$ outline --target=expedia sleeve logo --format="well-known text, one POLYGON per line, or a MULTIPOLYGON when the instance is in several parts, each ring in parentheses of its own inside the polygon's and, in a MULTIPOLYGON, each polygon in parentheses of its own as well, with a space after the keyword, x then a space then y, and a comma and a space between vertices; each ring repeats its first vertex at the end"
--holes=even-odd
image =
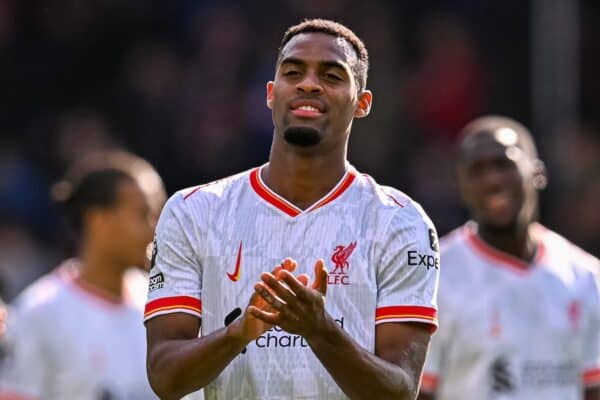
POLYGON ((439 257, 433 255, 420 253, 419 251, 413 250, 408 250, 408 265, 413 266, 423 267, 428 270, 433 268, 439 271, 440 263, 439 257))
POLYGON ((154 275, 149 278, 149 292, 163 288, 164 282, 164 278, 162 273, 159 273, 154 275))

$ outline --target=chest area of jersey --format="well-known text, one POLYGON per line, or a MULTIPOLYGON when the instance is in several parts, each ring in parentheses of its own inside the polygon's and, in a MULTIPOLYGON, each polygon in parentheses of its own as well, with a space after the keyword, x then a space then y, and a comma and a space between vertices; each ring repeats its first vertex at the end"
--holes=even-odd
POLYGON ((208 237, 204 263, 205 277, 223 278, 231 282, 240 282, 239 287, 259 279, 261 273, 271 271, 286 258, 293 258, 298 264, 296 274, 306 273, 312 276, 315 262, 319 259, 323 260, 330 274, 328 285, 354 286, 367 283, 375 277, 371 258, 373 246, 373 231, 351 219, 338 218, 338 215, 325 215, 321 218, 299 218, 295 220, 259 214, 247 220, 238 220, 231 224, 215 224, 208 237))
POLYGON ((145 372, 145 336, 139 320, 133 315, 86 307, 86 300, 81 301, 69 309, 74 313, 71 317, 66 316, 56 321, 53 330, 56 337, 49 349, 53 354, 53 368, 56 378, 56 384, 68 388, 76 387, 94 392, 103 398, 126 399, 139 399, 149 395, 149 387, 144 376, 145 372), (64 350, 68 342, 68 351, 64 350))
POLYGON ((376 303, 376 274, 374 262, 372 258, 374 241, 372 231, 350 220, 334 218, 291 220, 259 216, 251 221, 236 221, 234 230, 222 224, 220 229, 212 231, 208 238, 208 250, 203 260, 202 285, 203 323, 213 316, 218 323, 223 324, 232 310, 239 308, 244 309, 254 291, 254 284, 259 281, 262 272, 271 272, 286 258, 291 258, 298 263, 294 275, 307 274, 311 284, 314 278, 314 266, 318 259, 322 259, 328 271, 327 309, 336 319, 347 321, 348 317, 357 313, 367 316, 372 321, 376 303))
POLYGON ((495 283, 489 283, 486 290, 477 295, 477 301, 465 306, 465 313, 459 318, 461 325, 471 327, 464 331, 464 340, 470 343, 480 343, 483 350, 492 348, 521 354, 531 358, 544 358, 549 354, 562 355, 566 358, 578 356, 582 350, 582 339, 588 326, 588 308, 586 304, 586 295, 577 289, 576 285, 570 285, 548 276, 537 276, 533 275, 502 281, 497 278, 495 283), (486 338, 483 341, 476 338, 486 338))

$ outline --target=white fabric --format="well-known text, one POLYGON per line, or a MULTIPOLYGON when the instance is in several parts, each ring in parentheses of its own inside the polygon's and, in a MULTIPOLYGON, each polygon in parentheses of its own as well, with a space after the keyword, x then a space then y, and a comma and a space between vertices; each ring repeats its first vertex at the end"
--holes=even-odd
MULTIPOLYGON (((377 185, 371 178, 358 174, 350 165, 346 174, 332 192, 303 212, 269 190, 260 178, 259 168, 214 183, 176 193, 168 202, 159 220, 156 237, 155 262, 150 274, 149 302, 146 307, 146 319, 173 312, 189 313, 202 318, 202 334, 206 335, 225 326, 225 318, 235 309, 244 310, 262 271, 270 271, 286 257, 293 257, 298 263, 297 273, 308 273, 312 278, 314 263, 319 258, 323 258, 330 273, 326 309, 359 344, 370 351, 374 350, 375 323, 415 321, 436 326, 436 296, 439 262, 436 230, 419 205, 397 190, 377 185)), ((276 326, 249 345, 245 354, 240 354, 205 390, 206 399, 339 399, 344 395, 301 337, 288 334, 276 326)))
POLYGON ((473 224, 469 223, 442 239, 441 255, 444 268, 441 273, 439 297, 440 329, 433 339, 425 368, 422 390, 426 392, 436 391, 436 400, 526 399, 563 400, 582 399, 585 385, 600 384, 600 310, 598 276, 599 262, 557 234, 539 225, 535 226, 532 231, 539 244, 535 260, 529 265, 490 247, 477 236, 473 224))
POLYGON ((145 365, 145 332, 142 324, 144 291, 139 291, 141 281, 147 287, 147 279, 141 271, 131 271, 126 274, 125 294, 129 294, 126 302, 112 301, 78 280, 76 267, 64 266, 33 284, 17 298, 9 324, 8 339, 10 351, 4 376, 0 377, 0 398, 12 395, 20 398, 96 400, 100 399, 123 400, 156 399, 147 380, 145 365))

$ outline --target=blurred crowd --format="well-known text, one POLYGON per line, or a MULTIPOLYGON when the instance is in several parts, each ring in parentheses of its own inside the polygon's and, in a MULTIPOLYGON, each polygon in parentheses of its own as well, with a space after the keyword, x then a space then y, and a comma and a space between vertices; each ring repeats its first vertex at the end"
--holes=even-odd
MULTIPOLYGON (((285 28, 307 17, 326 17, 345 23, 361 36, 370 52, 371 66, 368 83, 375 96, 372 116, 354 125, 348 156, 353 164, 382 183, 398 187, 422 203, 443 235, 463 221, 465 216, 454 184, 453 149, 456 132, 469 120, 484 113, 506 114, 528 125, 531 120, 529 42, 531 9, 521 1, 483 2, 472 0, 403 1, 385 0, 264 0, 240 1, 178 0, 160 2, 105 0, 0 0, 0 237, 0 297, 10 301, 27 283, 50 269, 73 250, 60 210, 50 202, 49 191, 71 162, 97 149, 125 148, 149 160, 160 172, 169 191, 211 180, 266 162, 272 134, 271 114, 265 105, 265 82, 271 79, 279 42, 285 28)), ((580 113, 577 121, 566 121, 551 132, 534 132, 549 170, 550 186, 542 198, 541 221, 597 256, 600 252, 600 112, 600 87, 595 75, 600 66, 597 45, 600 7, 591 0, 580 2, 580 113)))

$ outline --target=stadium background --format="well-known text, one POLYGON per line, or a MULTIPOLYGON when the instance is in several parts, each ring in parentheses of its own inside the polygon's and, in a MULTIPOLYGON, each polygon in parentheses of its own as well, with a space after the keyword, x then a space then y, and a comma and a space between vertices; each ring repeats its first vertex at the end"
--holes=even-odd
POLYGON ((327 17, 343 22, 360 34, 370 51, 371 67, 368 86, 375 92, 373 112, 369 118, 354 124, 349 155, 352 163, 381 182, 401 188, 425 206, 442 235, 465 220, 464 210, 460 207, 453 178, 453 141, 462 124, 483 113, 506 114, 531 126, 550 174, 550 188, 542 195, 541 220, 596 255, 600 255, 600 79, 600 4, 593 0, 480 1, 476 0, 399 1, 387 0, 268 0, 238 1, 178 0, 155 2, 140 0, 0 0, 0 297, 9 300, 28 282, 52 268, 70 249, 60 212, 50 203, 49 188, 63 173, 66 165, 90 151, 121 146, 152 161, 165 181, 169 192, 246 169, 266 161, 272 133, 270 114, 265 105, 265 82, 272 77, 277 48, 284 29, 306 17, 327 17))

